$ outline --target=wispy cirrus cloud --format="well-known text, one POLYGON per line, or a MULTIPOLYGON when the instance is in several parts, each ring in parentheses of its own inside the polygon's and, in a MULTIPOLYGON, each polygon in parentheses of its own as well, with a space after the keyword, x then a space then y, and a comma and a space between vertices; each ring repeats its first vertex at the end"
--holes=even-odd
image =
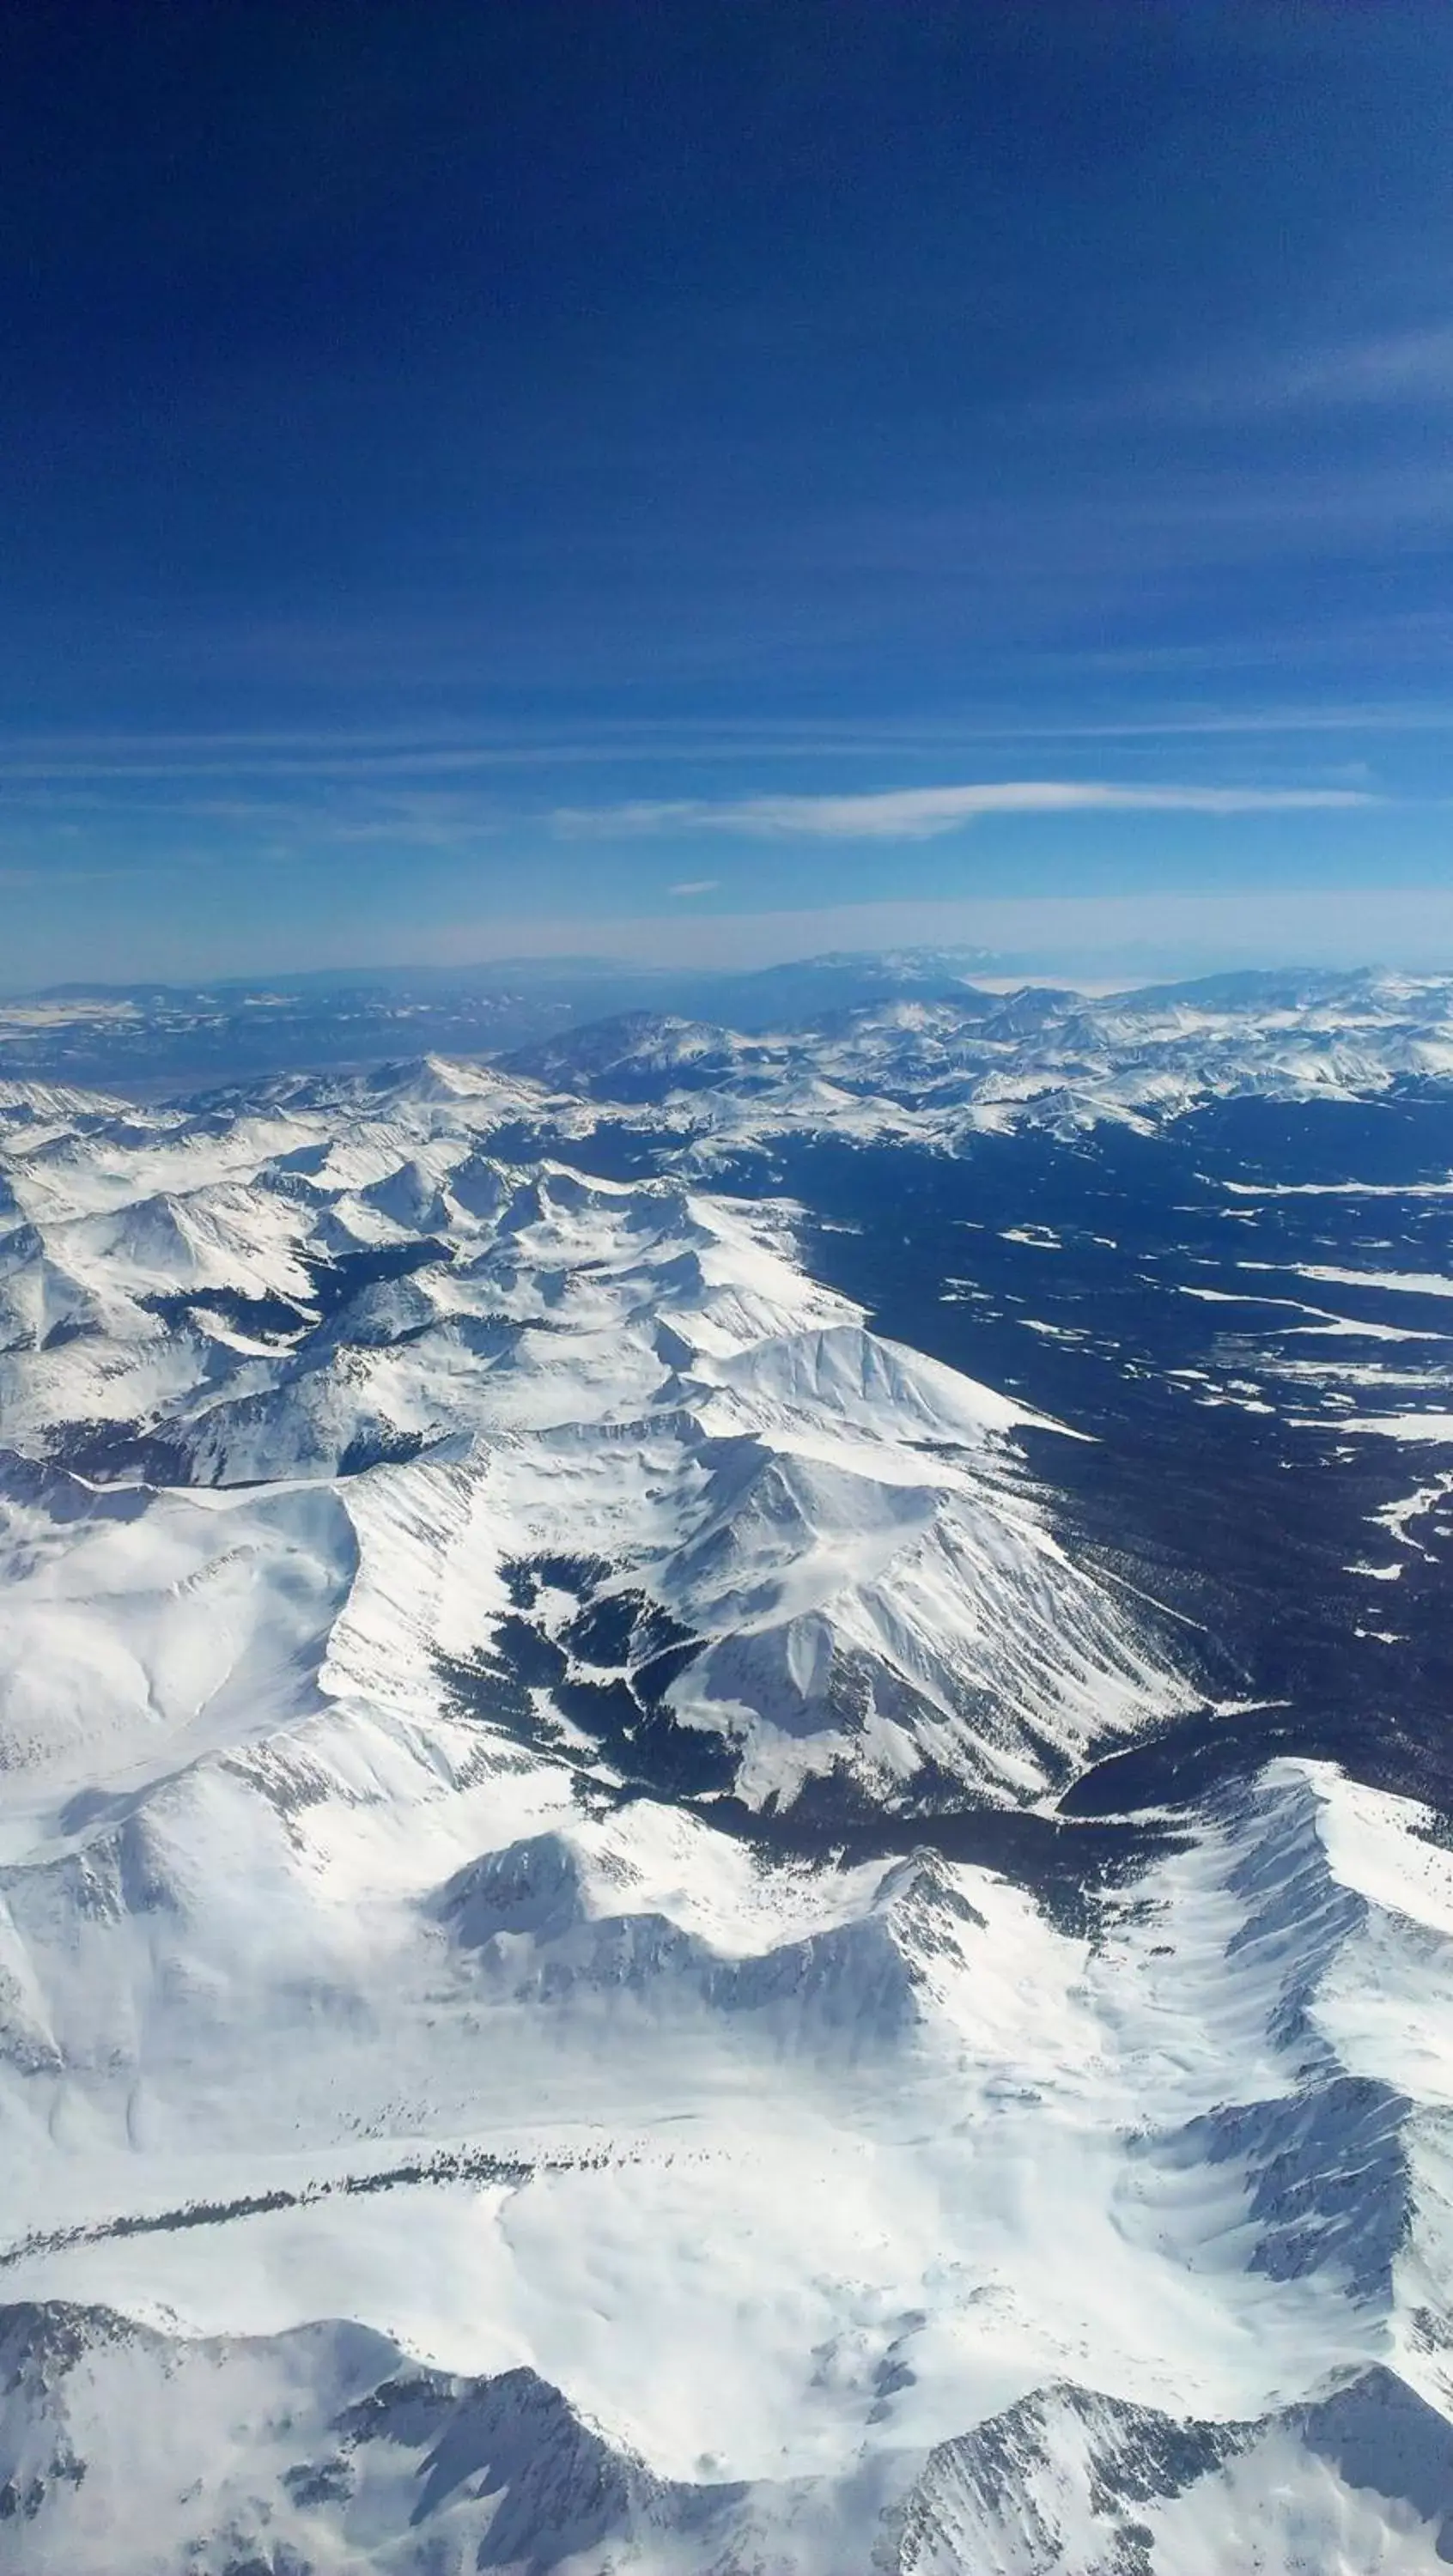
MULTIPOLYGON (((1188 370, 1122 385, 1108 394, 1072 395, 1028 409, 1027 418, 1055 417, 1088 428, 1117 426, 1131 419, 1160 424, 1201 423, 1243 426, 1248 420, 1298 413, 1406 410, 1416 426, 1429 408, 1453 404, 1453 322, 1440 318, 1424 325, 1293 345, 1224 347, 1188 370)), ((1365 468, 1360 480, 1375 497, 1379 486, 1374 469, 1365 468)))
POLYGON ((623 837, 677 831, 724 831, 749 837, 872 840, 921 840, 941 836, 990 815, 1128 812, 1175 812, 1222 815, 1363 807, 1381 801, 1363 790, 1320 788, 1293 789, 1122 785, 1080 781, 995 781, 836 795, 760 795, 736 800, 637 800, 604 807, 557 809, 552 819, 557 831, 567 837, 623 837))
POLYGON ((1431 326, 1351 340, 1303 353, 1267 370, 1263 382, 1265 396, 1291 404, 1303 402, 1354 405, 1453 400, 1453 323, 1443 320, 1431 326))
POLYGON ((676 898, 694 898, 716 891, 721 881, 715 878, 703 878, 693 880, 681 881, 670 885, 667 889, 669 895, 676 898))

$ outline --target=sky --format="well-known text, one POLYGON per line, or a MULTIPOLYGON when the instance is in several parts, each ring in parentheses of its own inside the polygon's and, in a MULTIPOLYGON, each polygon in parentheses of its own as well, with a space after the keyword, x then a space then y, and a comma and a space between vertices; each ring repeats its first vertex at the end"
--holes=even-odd
POLYGON ((5 0, 0 35, 0 987, 548 954, 738 962, 911 939, 985 941, 1067 965, 1176 950, 1188 964, 1329 958, 1453 964, 1452 529, 1453 525, 1453 10, 1435 0, 467 0, 5 0))

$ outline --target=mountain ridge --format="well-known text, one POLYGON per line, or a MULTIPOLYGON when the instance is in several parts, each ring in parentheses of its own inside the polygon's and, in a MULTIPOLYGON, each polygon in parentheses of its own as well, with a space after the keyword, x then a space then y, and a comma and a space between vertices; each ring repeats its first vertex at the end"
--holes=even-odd
MULTIPOLYGON (((1180 1098, 1133 1018, 1035 999, 998 1047, 1101 1050, 1113 1078, 1065 1151, 1092 1181, 1106 1134, 1167 1158, 1184 1257, 1109 1220, 990 1200, 988 1166, 1042 1135, 945 1104, 951 1005, 910 999, 784 1051, 779 1077, 637 1100, 545 1087, 521 1070, 419 1059, 366 1075, 285 1076, 150 1109, 36 1091, 2 1101, 0 1553, 11 1616, 0 1639, 0 2124, 7 2142, 0 2555, 23 2572, 433 2576, 471 2566, 945 2576, 967 2566, 1198 2575, 1261 2547, 1266 2567, 1433 2568, 1446 2550, 1453 2224, 1445 1990, 1453 1953, 1447 1821, 1407 1792, 1277 1734, 1257 1679, 1125 1517, 1114 1549, 1088 1535, 1082 1498, 1113 1479, 1128 1416, 1086 1396, 1110 1380, 1191 1436, 1205 1405, 1264 1447, 1293 1517, 1309 1471, 1347 1484, 1344 1590, 1391 1676, 1418 1579, 1435 1602, 1444 1486, 1435 1462, 1362 1468, 1354 1426, 1392 1368, 1438 1456, 1441 1180, 1250 1178, 1181 1208, 1180 1098), (789 1108, 808 1134, 825 1098, 833 1150, 906 1120, 950 1194, 956 1350, 1044 1349, 1032 1385, 916 1348, 815 1267, 826 1219, 766 1166, 789 1108), (990 1335, 991 1280, 1081 1274, 1210 1335, 1192 1364, 1039 1295, 990 1335)), ((1408 1000, 1372 978, 1337 1080, 1365 1104, 1408 1046, 1408 1000)), ((1262 1067, 1270 1100, 1309 1098, 1325 996, 1262 1067)), ((1216 1006, 1210 1081, 1266 1051, 1267 1030, 1216 1006)), ((841 1221, 930 1257, 905 1193, 841 1221)), ((1206 1048, 1176 1000, 1163 1046, 1206 1048)))

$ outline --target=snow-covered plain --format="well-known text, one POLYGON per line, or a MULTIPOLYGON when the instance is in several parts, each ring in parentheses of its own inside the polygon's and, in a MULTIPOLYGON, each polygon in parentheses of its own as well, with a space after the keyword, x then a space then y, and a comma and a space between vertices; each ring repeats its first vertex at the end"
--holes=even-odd
POLYGON ((965 1803, 1042 1812, 1097 1757, 1201 1703, 1189 1632, 1076 1553, 1048 1478, 1071 1444, 1015 1401, 868 1331, 861 1312, 805 1275, 787 1207, 712 1195, 690 1153, 662 1178, 591 1180, 550 1151, 597 1112, 530 1079, 433 1063, 365 1081, 284 1082, 191 1108, 141 1111, 62 1092, 6 1095, 0 1380, 0 2142, 0 2565, 51 2576, 305 2576, 305 2571, 965 2571, 1416 2570, 1453 2557, 1453 1860, 1429 1814, 1305 1758, 1282 1759, 1138 1830, 1071 1907, 1016 1872, 943 1856, 933 1818, 965 1803))

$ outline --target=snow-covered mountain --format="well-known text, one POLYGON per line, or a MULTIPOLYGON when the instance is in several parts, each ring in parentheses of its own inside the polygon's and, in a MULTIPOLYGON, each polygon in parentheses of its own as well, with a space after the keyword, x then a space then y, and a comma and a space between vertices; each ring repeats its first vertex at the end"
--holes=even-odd
POLYGON ((956 1147, 974 1134, 1031 1125, 1067 1135, 1109 1120, 1147 1131, 1207 1100, 1250 1093, 1285 1100, 1368 1097, 1398 1085, 1453 1076, 1453 977, 1367 974, 1243 975, 1093 998, 1068 990, 1027 988, 996 997, 970 987, 944 998, 909 996, 866 1005, 808 1027, 751 1037, 666 1016, 632 1013, 526 1049, 509 1061, 519 1070, 590 1098, 669 1105, 698 1142, 738 1147, 756 1137, 822 1131, 956 1147))
MULTIPOLYGON (((988 1315, 974 1149, 1017 1151, 965 1050, 1020 1067, 1014 1115, 1041 1119, 1028 1056, 1093 1066, 1094 1119, 1168 1136, 1175 1108, 1234 1093, 1295 1101, 1437 1085, 1435 988, 1088 1005, 1048 995, 852 1016, 799 1046, 638 1020, 501 1069, 426 1060, 370 1076, 289 1077, 181 1106, 13 1086, 0 1100, 0 2566, 94 2574, 1397 2570, 1445 2564, 1453 2551, 1453 1853, 1395 1679, 1391 1613, 1363 1627, 1316 1595, 1340 1662, 1381 1653, 1387 1714, 1331 1759, 1240 1629, 1212 1526, 1278 1492, 1288 1544, 1357 1600, 1397 1595, 1397 1622, 1437 1603, 1442 1182, 1222 1181, 1213 1209, 1234 1251, 1166 1280, 1167 1315, 1210 1333, 1249 1306, 1285 1337, 1186 1369, 1158 1326, 1146 1345, 1024 1312, 1044 1384, 981 1378, 881 1328, 823 1269, 824 1212, 732 1168, 730 1138, 802 1133, 956 1149, 962 1275, 945 1312, 988 1315), (1382 1252, 1273 1238, 1316 1284, 1281 1294, 1258 1271, 1265 1228, 1316 1220, 1384 1228, 1382 1252), (1355 1373, 1402 1363, 1419 1429, 1350 1439, 1355 1373), (1362 1539, 1292 1540, 1316 1475, 1356 1495, 1362 1539), (1165 1513, 1120 1500, 1140 1389, 1165 1513), (1169 1464, 1200 1457, 1203 1506, 1173 1548, 1169 1464), (1366 1483, 1410 1438, 1431 1443, 1382 1500, 1366 1483)), ((1157 1287, 1154 1250, 1083 1228, 1104 1320, 1157 1287)), ((1073 1230, 1022 1221, 983 1236, 1005 1259, 1067 1264, 1073 1230)), ((881 1202, 842 1241, 871 1253, 881 1202)))

